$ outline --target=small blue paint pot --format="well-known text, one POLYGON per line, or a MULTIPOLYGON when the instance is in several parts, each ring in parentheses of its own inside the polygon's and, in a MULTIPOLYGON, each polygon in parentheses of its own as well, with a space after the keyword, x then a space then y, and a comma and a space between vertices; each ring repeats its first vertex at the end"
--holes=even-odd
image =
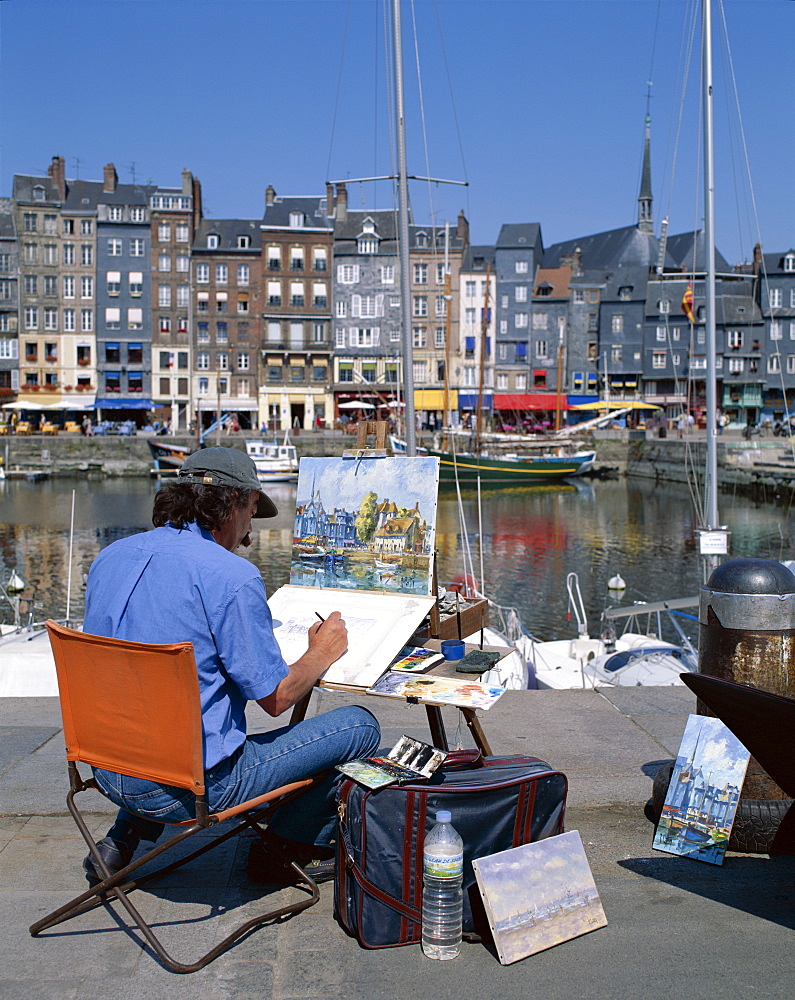
POLYGON ((462 659, 465 653, 465 644, 463 640, 456 639, 452 640, 445 640, 441 642, 441 652, 446 660, 454 661, 462 659))

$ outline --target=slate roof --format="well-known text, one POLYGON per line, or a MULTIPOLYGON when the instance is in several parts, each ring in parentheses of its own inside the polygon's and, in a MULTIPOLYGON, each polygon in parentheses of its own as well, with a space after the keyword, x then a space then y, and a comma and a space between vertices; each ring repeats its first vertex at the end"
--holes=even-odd
POLYGON ((782 273, 792 274, 792 271, 785 271, 784 266, 784 258, 789 255, 795 255, 795 250, 790 249, 782 252, 766 253, 763 254, 763 260, 765 273, 769 275, 782 273))
POLYGON ((501 228, 497 241, 495 245, 497 249, 505 249, 521 247, 534 247, 541 239, 540 223, 515 223, 513 224, 504 224, 501 228))
POLYGON ((13 196, 16 200, 35 204, 60 203, 62 210, 67 213, 95 213, 98 204, 144 206, 148 205, 150 195, 159 190, 156 185, 117 184, 115 192, 103 192, 104 182, 74 179, 66 179, 66 199, 61 202, 52 180, 49 176, 44 177, 23 175, 15 175, 13 182, 13 196), (45 191, 45 198, 44 202, 34 200, 32 190, 37 187, 43 187, 45 191))
POLYGON ((463 256, 460 270, 468 272, 477 271, 485 271, 486 265, 491 264, 492 275, 494 272, 495 248, 491 245, 468 246, 463 256), (475 267, 475 260, 482 260, 482 266, 475 267))
MULTIPOLYGON (((700 229, 697 233, 689 232, 668 236, 666 244, 666 267, 672 267, 678 270, 702 272, 706 270, 706 255, 704 247, 704 231, 700 229), (695 267, 693 266, 694 252, 694 234, 695 236, 695 267)), ((717 271, 725 273, 731 273, 732 269, 721 253, 716 247, 715 254, 715 263, 717 271)))
POLYGON ((552 268, 560 266, 563 259, 571 257, 577 249, 581 250, 582 269, 603 269, 607 271, 620 267, 637 266, 648 268, 656 265, 658 254, 658 239, 651 233, 641 232, 636 225, 621 228, 577 238, 552 245, 545 251, 542 262, 543 268, 552 268))
POLYGON ((16 236, 13 213, 13 200, 10 198, 0 198, 0 238, 12 239, 16 236))
POLYGON ((305 218, 304 228, 330 230, 333 226, 333 220, 327 216, 327 197, 309 196, 290 196, 282 197, 276 196, 273 203, 266 206, 262 222, 265 227, 294 228, 290 226, 290 215, 294 212, 302 212, 305 218))
POLYGON ((237 219, 203 219, 196 228, 192 250, 196 252, 207 251, 211 253, 222 251, 232 251, 243 253, 261 250, 261 233, 259 220, 237 219), (207 236, 216 233, 219 237, 219 246, 214 250, 207 247, 207 236), (246 248, 237 247, 237 236, 250 236, 250 246, 246 248))

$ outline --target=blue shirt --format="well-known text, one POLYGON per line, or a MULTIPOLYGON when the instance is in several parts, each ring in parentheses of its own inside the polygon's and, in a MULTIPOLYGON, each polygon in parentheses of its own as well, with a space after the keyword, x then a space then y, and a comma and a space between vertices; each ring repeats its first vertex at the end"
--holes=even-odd
POLYGON ((208 531, 193 522, 182 530, 169 525, 116 541, 100 552, 89 571, 84 630, 91 634, 147 643, 193 642, 198 674, 204 734, 205 769, 210 768, 233 753, 246 740, 245 707, 248 700, 260 699, 272 693, 289 671, 275 639, 264 584, 259 572, 250 562, 224 549, 208 531))

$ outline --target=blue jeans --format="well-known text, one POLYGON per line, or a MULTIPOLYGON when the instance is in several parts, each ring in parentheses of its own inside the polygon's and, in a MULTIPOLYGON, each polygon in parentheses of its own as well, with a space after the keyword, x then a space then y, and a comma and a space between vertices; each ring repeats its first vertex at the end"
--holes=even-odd
MULTIPOLYGON (((350 760, 373 755, 379 747, 380 729, 376 718, 366 709, 354 706, 338 708, 310 719, 271 732, 249 735, 242 746, 229 757, 204 773, 209 811, 219 811, 264 794, 273 789, 350 760)), ((163 822, 181 822, 194 817, 194 795, 188 791, 94 767, 93 772, 98 785, 113 802, 121 807, 116 823, 110 834, 132 828, 145 840, 155 841, 163 830, 163 822)), ((336 786, 342 775, 335 771, 322 782, 279 811, 270 826, 277 835, 306 843, 327 844, 333 839, 336 819, 335 796, 336 786)))

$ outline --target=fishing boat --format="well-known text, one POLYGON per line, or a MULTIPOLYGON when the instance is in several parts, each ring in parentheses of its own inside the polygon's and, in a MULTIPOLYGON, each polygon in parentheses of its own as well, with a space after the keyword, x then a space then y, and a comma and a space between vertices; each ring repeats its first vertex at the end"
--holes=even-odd
POLYGON ((262 484, 290 482, 298 481, 298 458, 296 446, 292 444, 287 431, 281 445, 275 441, 253 440, 246 440, 246 449, 248 456, 255 462, 258 478, 262 484))
POLYGON ((146 440, 154 462, 155 471, 167 471, 176 472, 191 453, 191 448, 187 446, 174 444, 167 441, 154 438, 146 440))

